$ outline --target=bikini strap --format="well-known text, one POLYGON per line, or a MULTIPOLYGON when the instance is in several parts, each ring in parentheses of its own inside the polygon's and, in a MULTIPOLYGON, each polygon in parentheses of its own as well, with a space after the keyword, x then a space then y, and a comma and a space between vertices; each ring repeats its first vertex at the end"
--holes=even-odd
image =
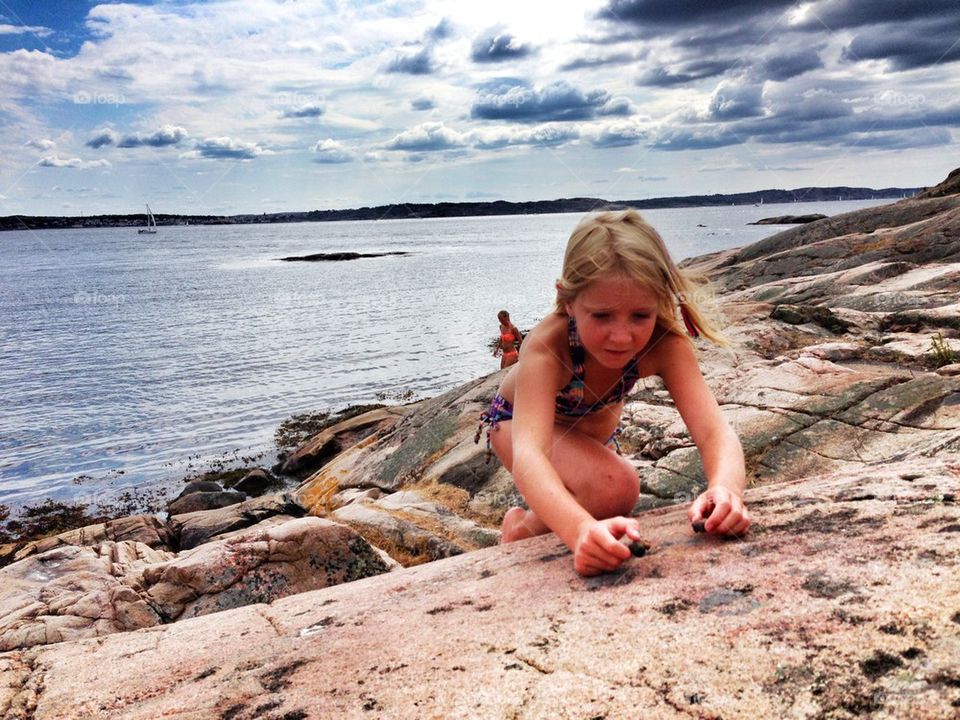
POLYGON ((570 315, 568 319, 568 342, 571 356, 572 368, 572 377, 568 385, 569 390, 566 394, 576 401, 576 405, 582 404, 584 399, 584 391, 585 361, 586 351, 581 342, 574 316, 570 315))

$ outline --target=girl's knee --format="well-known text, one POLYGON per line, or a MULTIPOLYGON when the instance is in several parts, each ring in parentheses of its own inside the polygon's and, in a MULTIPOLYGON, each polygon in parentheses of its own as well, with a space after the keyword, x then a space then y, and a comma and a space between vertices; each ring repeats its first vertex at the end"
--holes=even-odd
POLYGON ((620 461, 619 466, 617 483, 618 493, 618 504, 621 508, 620 514, 625 515, 630 513, 635 505, 639 497, 640 487, 640 480, 638 471, 623 458, 618 458, 620 461))
POLYGON ((628 515, 632 510, 639 496, 640 482, 638 473, 628 462, 619 456, 615 456, 615 460, 609 468, 602 487, 597 489, 600 495, 597 511, 604 517, 611 517, 619 515, 628 515))

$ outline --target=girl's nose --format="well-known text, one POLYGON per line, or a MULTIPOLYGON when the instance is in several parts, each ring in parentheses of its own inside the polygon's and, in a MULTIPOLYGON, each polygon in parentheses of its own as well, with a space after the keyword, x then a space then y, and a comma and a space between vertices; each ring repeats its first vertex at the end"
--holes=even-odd
POLYGON ((631 338, 631 334, 629 328, 625 325, 618 323, 611 328, 610 335, 611 342, 612 341, 625 344, 630 342, 631 338))

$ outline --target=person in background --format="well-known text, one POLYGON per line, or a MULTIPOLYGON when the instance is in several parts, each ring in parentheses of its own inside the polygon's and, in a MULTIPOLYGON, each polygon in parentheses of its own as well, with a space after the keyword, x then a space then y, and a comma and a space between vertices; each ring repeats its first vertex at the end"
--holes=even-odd
POLYGON ((586 576, 616 570, 632 553, 620 538, 640 542, 639 520, 630 516, 639 496, 640 480, 636 469, 613 448, 624 403, 638 378, 656 375, 662 380, 701 454, 707 482, 705 490, 692 502, 687 515, 695 531, 736 536, 745 533, 752 520, 744 503, 745 465, 740 440, 723 415, 700 370, 691 337, 701 336, 720 345, 728 344, 704 310, 706 285, 674 264, 659 234, 633 209, 589 215, 574 229, 566 248, 554 311, 529 332, 520 361, 506 373, 489 409, 482 414, 476 440, 486 425, 488 444, 511 474, 528 507, 508 509, 502 524, 502 542, 511 542, 553 531, 572 550, 575 571, 586 576))
POLYGON ((519 349, 523 339, 521 333, 511 321, 509 313, 505 310, 501 310, 497 316, 500 323, 500 334, 493 351, 495 358, 499 353, 501 357, 501 369, 508 367, 517 363, 519 358, 519 349))

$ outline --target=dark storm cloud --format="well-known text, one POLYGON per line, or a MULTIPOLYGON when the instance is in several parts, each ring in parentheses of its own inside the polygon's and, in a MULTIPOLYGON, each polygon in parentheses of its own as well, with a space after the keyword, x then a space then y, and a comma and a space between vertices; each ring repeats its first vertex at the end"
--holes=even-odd
POLYGON ((628 23, 642 27, 654 25, 673 27, 683 27, 716 21, 738 23, 745 19, 755 19, 760 13, 781 10, 797 4, 789 0, 724 0, 724 2, 704 2, 700 0, 611 0, 597 16, 608 21, 628 23))
POLYGON ((560 66, 560 71, 569 71, 602 67, 610 65, 622 65, 629 64, 638 59, 638 55, 631 53, 621 52, 605 56, 577 58, 560 66))
POLYGON ((843 50, 843 59, 850 63, 866 60, 886 60, 890 70, 901 71, 960 60, 960 3, 946 0, 817 0, 807 3, 784 0, 739 0, 711 3, 688 0, 610 0, 598 14, 613 39, 621 40, 627 27, 640 39, 666 41, 673 52, 664 54, 670 61, 645 69, 636 82, 641 86, 668 87, 688 84, 702 79, 742 71, 763 78, 781 82, 825 66, 820 53, 826 46, 825 41, 841 30, 853 31, 853 37, 843 50))
POLYGON ((933 19, 938 18, 946 25, 955 24, 960 12, 960 6, 951 0, 820 0, 811 5, 799 27, 806 29, 818 31, 825 28, 832 31, 881 24, 898 25, 925 18, 933 19))
POLYGON ((775 55, 766 58, 760 66, 760 71, 765 78, 776 81, 784 81, 815 69, 824 68, 823 62, 817 50, 812 48, 807 48, 795 52, 775 55))
POLYGON ((733 120, 763 115, 762 86, 751 84, 721 83, 711 98, 708 111, 713 118, 719 120, 733 120))
POLYGON ((609 92, 602 90, 582 91, 563 81, 556 82, 539 89, 534 88, 527 84, 514 81, 501 81, 483 87, 478 92, 478 98, 471 110, 471 117, 475 119, 496 120, 509 120, 518 122, 573 121, 594 119, 611 99, 609 92))
POLYGON ((768 108, 768 113, 765 117, 747 119, 721 126, 717 125, 693 129, 710 138, 724 127, 743 142, 748 140, 771 144, 788 144, 797 143, 830 146, 836 145, 885 148, 925 147, 949 143, 951 136, 948 128, 960 126, 960 103, 937 109, 926 109, 918 102, 912 106, 904 103, 902 97, 879 95, 871 108, 855 112, 839 99, 828 96, 814 96, 786 101, 768 108), (868 139, 877 135, 876 141, 868 139))
POLYGON ((499 27, 494 27, 486 30, 473 41, 471 53, 471 58, 474 62, 483 63, 491 63, 523 58, 529 56, 533 51, 532 47, 519 41, 516 37, 499 27))
POLYGON ((732 60, 697 60, 681 64, 675 70, 660 66, 651 68, 643 73, 637 78, 636 83, 642 86, 667 87, 683 84, 706 78, 722 75, 735 65, 736 61, 732 60))
POLYGON ((399 73, 415 75, 423 75, 432 74, 434 70, 432 55, 430 47, 426 47, 416 53, 407 55, 399 55, 390 62, 385 69, 388 73, 399 73))
POLYGON ((891 69, 901 71, 960 60, 960 16, 956 16, 952 25, 944 25, 939 22, 928 24, 912 24, 887 28, 883 33, 866 32, 855 36, 843 51, 843 59, 852 62, 863 60, 887 60, 891 69))

